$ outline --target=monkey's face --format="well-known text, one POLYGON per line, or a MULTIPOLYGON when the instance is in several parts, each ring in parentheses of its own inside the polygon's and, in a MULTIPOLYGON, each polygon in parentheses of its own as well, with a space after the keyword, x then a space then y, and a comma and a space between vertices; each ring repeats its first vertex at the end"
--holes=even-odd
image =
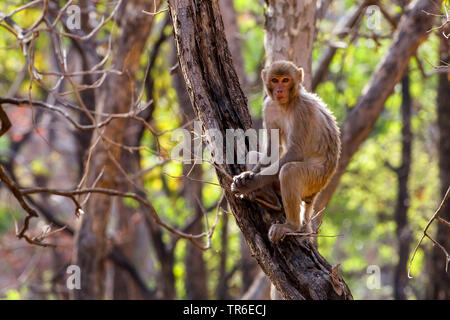
POLYGON ((273 99, 277 102, 281 104, 285 104, 289 102, 290 95, 290 91, 293 85, 293 80, 291 76, 285 75, 281 75, 283 76, 271 76, 269 80, 270 82, 270 88, 272 93, 273 99))
POLYGON ((296 67, 291 61, 284 61, 280 60, 272 63, 267 69, 263 69, 261 74, 267 94, 276 102, 282 105, 289 104, 297 96, 299 87, 303 80, 303 69, 296 67))

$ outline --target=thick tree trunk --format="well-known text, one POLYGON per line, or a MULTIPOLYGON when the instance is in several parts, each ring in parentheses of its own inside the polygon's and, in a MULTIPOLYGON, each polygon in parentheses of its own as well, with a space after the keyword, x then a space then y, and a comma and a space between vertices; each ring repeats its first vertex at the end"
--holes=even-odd
MULTIPOLYGON (((439 76, 437 105, 438 123, 440 137, 438 146, 441 193, 443 199, 447 189, 450 185, 450 73, 440 73, 439 76)), ((428 298, 431 299, 450 300, 450 272, 445 272, 446 259, 442 251, 435 245, 432 250, 431 258, 430 285, 431 289, 428 298)), ((437 227, 437 232, 434 239, 449 251, 450 248, 450 228, 442 223, 436 221, 437 227)), ((440 52, 439 65, 450 65, 450 45, 449 40, 440 35, 440 52)), ((440 216, 447 221, 450 221, 450 204, 447 203, 440 216)), ((445 31, 448 33, 450 28, 445 31)))
POLYGON ((304 69, 304 85, 306 89, 310 90, 312 81, 312 52, 315 30, 316 8, 316 0, 266 0, 267 7, 265 27, 265 41, 266 65, 277 60, 289 60, 300 66, 304 69))
POLYGON ((400 167, 394 169, 398 180, 398 189, 397 202, 395 210, 396 232, 398 244, 398 253, 399 259, 395 270, 394 281, 394 298, 397 300, 406 300, 407 298, 405 291, 408 282, 407 271, 407 264, 410 252, 411 234, 409 227, 407 214, 409 209, 410 199, 408 189, 408 181, 411 164, 412 141, 411 122, 411 98, 409 84, 409 77, 407 73, 402 81, 402 104, 401 108, 402 118, 402 162, 400 167))
MULTIPOLYGON (((142 10, 153 10, 153 2, 142 0, 125 1, 120 22, 121 29, 114 44, 114 56, 112 64, 115 68, 122 71, 122 75, 110 74, 100 92, 96 111, 110 113, 127 113, 133 105, 133 99, 136 73, 139 66, 140 57, 152 26, 153 17, 143 13, 142 10)), ((104 299, 105 262, 107 250, 106 228, 108 223, 111 206, 111 199, 108 195, 96 194, 91 194, 86 206, 86 213, 83 217, 77 233, 74 256, 75 264, 81 268, 81 290, 75 290, 74 295, 76 299, 104 299)), ((120 159, 121 149, 101 139, 92 155, 87 183, 88 187, 92 185, 99 175, 103 171, 102 177, 95 187, 104 188, 115 188, 117 175, 119 171, 111 158, 120 159)), ((126 124, 126 120, 120 119, 110 123, 103 131, 103 135, 118 143, 122 143, 126 124)), ((92 138, 92 144, 96 141, 99 133, 95 132, 92 138)), ((157 0, 157 6, 161 0, 157 0)))
MULTIPOLYGON (((251 127, 251 119, 246 104, 246 99, 239 85, 238 79, 233 67, 226 41, 217 0, 200 0, 195 2, 188 0, 169 0, 169 7, 173 22, 180 66, 186 82, 189 95, 197 115, 202 122, 205 129, 217 129, 225 137, 225 129, 247 129, 251 127)), ((342 278, 338 276, 336 268, 334 274, 331 266, 310 243, 291 237, 276 245, 269 241, 267 235, 268 229, 275 219, 282 220, 282 215, 269 214, 256 204, 249 201, 238 199, 229 192, 230 177, 239 173, 244 169, 242 165, 217 163, 217 174, 238 225, 260 266, 284 298, 289 299, 352 299, 351 293, 342 278)), ((224 151, 224 146, 211 141, 214 146, 224 151)))
POLYGON ((425 12, 438 14, 442 1, 426 0, 420 0, 411 4, 406 13, 402 18, 396 31, 391 45, 386 55, 378 65, 372 76, 370 81, 363 90, 362 94, 343 125, 341 136, 342 146, 341 158, 336 172, 329 184, 321 193, 316 204, 316 208, 320 209, 326 206, 337 187, 342 176, 353 155, 357 152, 360 146, 370 133, 378 117, 384 108, 385 102, 390 95, 395 86, 401 79, 408 65, 411 56, 415 53, 417 48, 427 37, 431 33, 427 32, 433 27, 434 16, 425 12))

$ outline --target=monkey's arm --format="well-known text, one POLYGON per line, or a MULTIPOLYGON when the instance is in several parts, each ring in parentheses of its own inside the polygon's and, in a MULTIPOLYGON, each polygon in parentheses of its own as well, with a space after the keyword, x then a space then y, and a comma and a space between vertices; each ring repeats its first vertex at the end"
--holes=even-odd
POLYGON ((275 182, 278 178, 279 173, 282 167, 287 163, 295 161, 301 161, 300 151, 295 150, 291 150, 294 148, 290 148, 279 160, 273 163, 269 166, 265 168, 255 175, 254 180, 257 185, 257 189, 271 183, 275 182))
MULTIPOLYGON (((253 173, 258 173, 260 172, 262 167, 266 167, 269 162, 270 159, 269 152, 271 152, 271 135, 267 133, 267 142, 265 146, 265 149, 263 153, 261 158, 258 161, 258 162, 252 170, 253 173)), ((265 129, 268 130, 270 129, 265 129)))
POLYGON ((278 175, 282 166, 288 162, 297 161, 301 160, 299 151, 290 149, 292 150, 285 154, 277 161, 262 170, 258 173, 248 172, 244 172, 243 174, 234 177, 233 182, 231 188, 234 193, 243 194, 248 194, 254 191, 274 182, 278 180, 278 175))
POLYGON ((265 148, 262 154, 262 156, 258 161, 258 162, 252 170, 255 173, 259 173, 263 167, 267 167, 270 163, 271 158, 272 154, 272 129, 277 129, 277 125, 270 120, 270 115, 267 114, 269 100, 266 99, 263 106, 263 127, 265 130, 266 135, 266 139, 265 148))

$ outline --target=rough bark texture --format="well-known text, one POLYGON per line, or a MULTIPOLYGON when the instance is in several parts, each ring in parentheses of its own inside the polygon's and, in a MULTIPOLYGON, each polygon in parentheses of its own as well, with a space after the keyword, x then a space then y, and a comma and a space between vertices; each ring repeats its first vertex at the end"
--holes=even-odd
POLYGON ((395 86, 401 79, 408 65, 410 58, 415 52, 418 47, 426 38, 431 33, 427 32, 433 27, 434 16, 423 12, 438 14, 442 1, 426 0, 422 0, 412 3, 404 17, 403 16, 396 31, 391 45, 386 55, 378 65, 372 76, 370 81, 363 90, 362 94, 343 125, 341 136, 342 146, 342 151, 340 161, 336 172, 329 184, 321 193, 316 204, 316 208, 322 208, 326 206, 337 187, 342 176, 353 155, 354 155, 371 131, 377 119, 384 107, 385 102, 390 95, 395 86))
POLYGON ((393 169, 397 175, 398 182, 397 201, 395 210, 396 232, 398 244, 398 253, 399 259, 396 266, 394 277, 394 299, 399 300, 406 300, 407 298, 405 291, 408 282, 407 271, 407 265, 410 251, 411 233, 409 226, 407 213, 410 205, 410 199, 408 189, 408 181, 411 164, 412 143, 411 120, 411 98, 409 84, 409 77, 407 74, 402 81, 402 104, 401 108, 402 118, 402 162, 400 167, 393 169))
MULTIPOLYGON (((439 169, 441 188, 441 197, 443 198, 447 189, 450 185, 450 73, 440 73, 439 78, 437 104, 438 114, 437 118, 440 136, 438 148, 439 154, 439 169)), ((433 299, 450 300, 450 272, 445 272, 446 259, 442 251, 436 246, 432 248, 431 261, 431 269, 430 273, 431 277, 431 289, 428 295, 428 299, 433 299)), ((437 232, 434 239, 449 251, 450 249, 450 228, 441 223, 435 222, 437 225, 437 232)), ((449 40, 440 35, 440 54, 439 65, 450 65, 450 45, 449 40)), ((450 204, 447 203, 440 216, 447 221, 450 221, 450 204)), ((448 33, 450 28, 445 31, 448 33)))
MULTIPOLYGON (((189 95, 197 115, 202 122, 205 129, 218 129, 225 137, 225 129, 247 129, 251 127, 251 119, 246 104, 246 99, 239 85, 238 79, 233 67, 224 32, 217 0, 169 0, 169 8, 172 19, 180 66, 186 82, 189 95)), ((237 223, 258 263, 277 289, 285 299, 352 299, 351 293, 341 277, 333 276, 331 266, 310 243, 291 237, 285 239, 282 243, 275 245, 268 240, 267 233, 270 226, 275 220, 282 220, 282 215, 270 214, 254 203, 236 198, 229 191, 230 177, 243 171, 243 166, 231 164, 217 164, 220 169, 216 171, 237 223)), ((215 146, 225 151, 223 145, 215 146)))
POLYGON ((282 59, 291 61, 304 69, 304 84, 306 89, 311 90, 312 74, 312 52, 315 30, 316 6, 316 0, 266 0, 267 7, 267 11, 265 15, 265 41, 266 65, 274 61, 282 59))
MULTIPOLYGON (((152 26, 153 17, 142 13, 142 10, 152 10, 153 4, 143 0, 124 1, 122 14, 119 18, 121 28, 113 47, 114 48, 112 65, 117 69, 123 71, 122 75, 110 74, 100 92, 96 107, 97 111, 109 113, 127 113, 133 105, 133 98, 136 72, 139 66, 140 57, 152 26)), ((86 205, 86 213, 83 217, 77 233, 74 257, 75 262, 81 269, 81 290, 75 290, 74 295, 75 299, 104 299, 105 262, 107 247, 106 227, 108 223, 111 206, 111 199, 108 195, 92 194, 86 205)), ((103 169, 103 174, 96 186, 100 188, 113 188, 117 185, 116 180, 119 171, 111 159, 110 154, 116 159, 120 159, 121 149, 116 146, 100 141, 92 156, 87 183, 90 187, 103 169)), ((126 124, 125 120, 117 120, 110 123, 103 131, 103 135, 116 142, 122 143, 126 124)), ((99 137, 97 131, 93 136, 92 143, 99 137)), ((158 6, 161 1, 156 1, 158 6)))

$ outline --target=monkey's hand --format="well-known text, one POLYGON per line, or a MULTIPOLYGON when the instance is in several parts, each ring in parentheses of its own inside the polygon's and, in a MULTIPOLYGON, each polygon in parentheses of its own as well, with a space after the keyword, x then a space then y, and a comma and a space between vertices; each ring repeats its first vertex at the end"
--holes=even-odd
POLYGON ((256 174, 251 171, 246 171, 238 175, 233 177, 233 182, 231 185, 231 190, 235 195, 244 196, 250 199, 254 198, 254 192, 259 187, 257 182, 255 178, 256 174))
POLYGON ((284 223, 286 224, 273 224, 270 228, 268 234, 269 240, 274 243, 276 243, 284 239, 287 233, 296 232, 298 231, 299 227, 293 225, 289 223, 284 223))

